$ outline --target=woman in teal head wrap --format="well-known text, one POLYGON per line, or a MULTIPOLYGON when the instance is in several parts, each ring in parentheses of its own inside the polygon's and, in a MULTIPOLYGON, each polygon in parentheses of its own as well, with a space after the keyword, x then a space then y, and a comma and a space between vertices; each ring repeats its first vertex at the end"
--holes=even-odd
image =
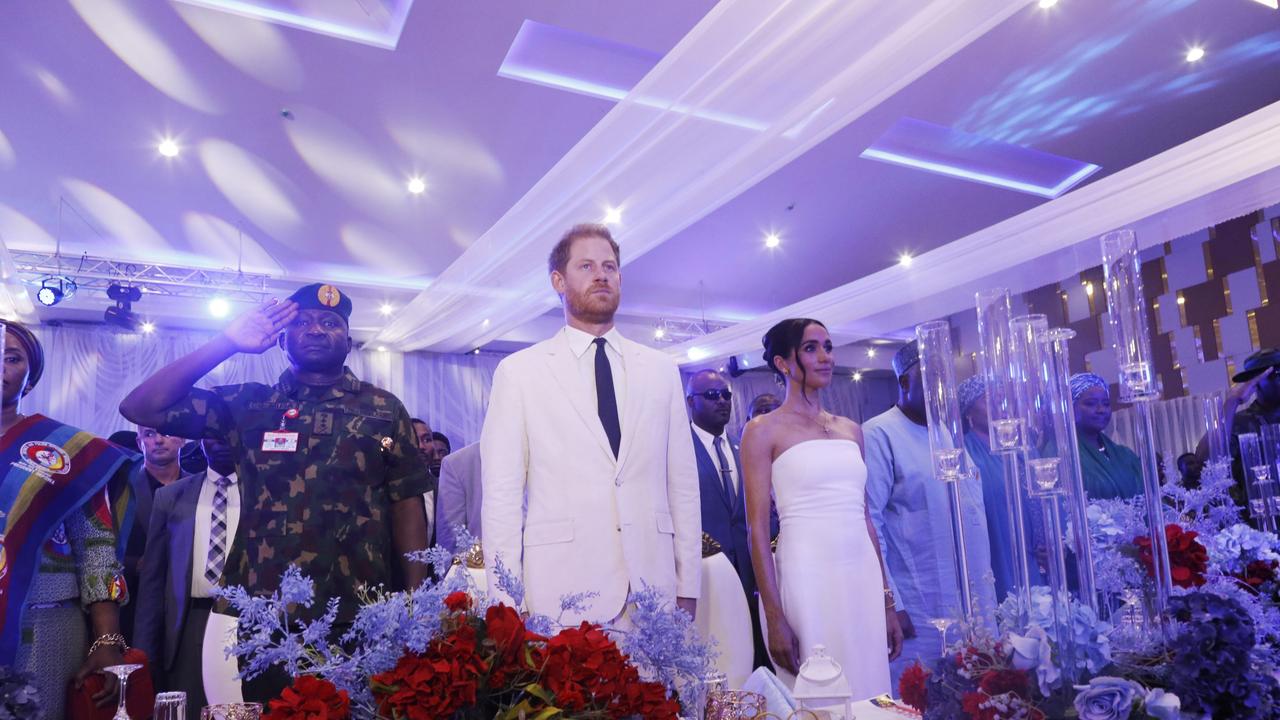
POLYGON ((1142 492, 1141 464, 1137 455, 1130 449, 1114 442, 1104 432, 1109 425, 1112 413, 1108 384, 1102 377, 1091 373, 1081 373, 1072 376, 1070 380, 1076 423, 1084 489, 1089 499, 1131 498, 1142 492))

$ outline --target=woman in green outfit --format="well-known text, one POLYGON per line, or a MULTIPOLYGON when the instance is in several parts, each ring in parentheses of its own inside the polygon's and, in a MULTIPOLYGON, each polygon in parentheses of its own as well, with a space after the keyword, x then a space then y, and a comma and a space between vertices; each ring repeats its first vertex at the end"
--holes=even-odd
POLYGON ((1091 373, 1081 373, 1071 376, 1070 385, 1073 399, 1084 488, 1089 499, 1131 498, 1142 492, 1141 462, 1131 449, 1113 442, 1104 432, 1110 424, 1112 413, 1108 384, 1102 377, 1091 373))

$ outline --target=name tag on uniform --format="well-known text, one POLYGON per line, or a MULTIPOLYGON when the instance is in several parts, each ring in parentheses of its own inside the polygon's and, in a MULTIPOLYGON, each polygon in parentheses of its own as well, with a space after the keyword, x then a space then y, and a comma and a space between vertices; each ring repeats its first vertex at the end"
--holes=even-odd
POLYGON ((262 447, 262 452, 296 452, 298 447, 299 439, 299 432, 278 431, 264 432, 262 447))

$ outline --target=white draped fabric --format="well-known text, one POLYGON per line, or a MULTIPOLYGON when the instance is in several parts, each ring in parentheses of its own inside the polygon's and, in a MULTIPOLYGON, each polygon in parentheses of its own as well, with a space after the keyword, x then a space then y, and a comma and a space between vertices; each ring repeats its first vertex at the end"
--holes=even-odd
MULTIPOLYGON (((1166 464, 1171 463, 1181 454, 1194 451, 1206 428, 1202 405, 1202 396, 1185 396, 1156 402, 1152 409, 1153 423, 1156 447, 1166 464)), ((1118 443, 1137 450, 1135 439, 1136 433, 1137 414, 1133 408, 1124 408, 1114 413, 1109 434, 1118 443)))
MULTIPOLYGON (((46 366, 43 378, 22 405, 27 412, 38 412, 101 435, 132 427, 118 412, 118 405, 125 395, 151 373, 194 349, 211 337, 210 333, 171 331, 148 335, 119 333, 102 326, 41 326, 33 329, 45 347, 46 366)), ((359 348, 351 353, 348 364, 357 377, 387 389, 401 398, 411 415, 425 419, 433 428, 448 435, 455 449, 478 439, 493 373, 499 358, 491 355, 378 352, 359 348)), ((254 381, 272 384, 288 364, 280 350, 274 347, 261 355, 238 355, 223 363, 199 384, 206 386, 254 381)))

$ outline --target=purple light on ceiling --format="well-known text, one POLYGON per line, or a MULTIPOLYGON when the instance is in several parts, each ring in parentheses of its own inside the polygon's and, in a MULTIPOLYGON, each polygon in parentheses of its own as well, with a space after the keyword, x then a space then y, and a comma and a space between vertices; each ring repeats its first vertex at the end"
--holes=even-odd
POLYGON ((1049 198, 1056 198, 1098 170, 1100 166, 1026 147, 996 140, 903 116, 863 153, 861 157, 1049 198))
POLYGON ((330 0, 324 3, 312 3, 299 0, 174 0, 189 5, 199 6, 360 43, 392 50, 396 48, 414 0, 330 0))
POLYGON ((518 31, 498 72, 500 76, 615 101, 622 99, 662 59, 660 54, 575 31, 526 19, 518 31))

